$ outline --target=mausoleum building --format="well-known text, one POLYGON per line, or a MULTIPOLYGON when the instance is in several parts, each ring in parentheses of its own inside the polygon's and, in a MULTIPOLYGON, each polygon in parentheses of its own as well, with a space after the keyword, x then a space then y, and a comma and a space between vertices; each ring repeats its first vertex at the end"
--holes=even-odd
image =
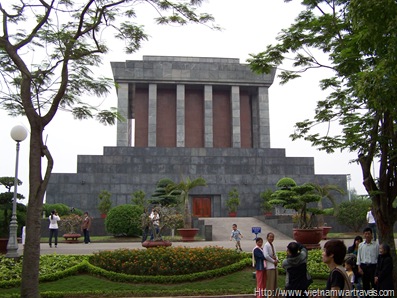
POLYGON ((187 177, 191 179, 203 177, 209 186, 194 188, 189 195, 194 216, 201 217, 227 216, 226 201, 230 190, 234 187, 239 191, 241 203, 238 209, 238 216, 255 216, 263 213, 260 208, 260 193, 268 189, 275 189, 276 182, 283 177, 292 177, 297 183, 314 182, 324 185, 335 184, 346 190, 346 175, 316 175, 314 171, 314 157, 287 157, 284 149, 271 148, 270 139, 269 102, 268 90, 274 81, 275 71, 266 75, 259 75, 252 72, 247 64, 241 64, 238 59, 187 57, 144 56, 142 60, 132 60, 111 63, 114 79, 117 84, 118 111, 126 120, 117 122, 117 147, 104 147, 104 155, 78 155, 77 174, 53 173, 47 191, 47 203, 57 203, 60 197, 65 204, 90 212, 94 216, 99 215, 97 208, 99 191, 108 190, 112 195, 113 205, 130 204, 133 191, 143 190, 149 198, 161 178, 169 178, 176 182, 187 177))

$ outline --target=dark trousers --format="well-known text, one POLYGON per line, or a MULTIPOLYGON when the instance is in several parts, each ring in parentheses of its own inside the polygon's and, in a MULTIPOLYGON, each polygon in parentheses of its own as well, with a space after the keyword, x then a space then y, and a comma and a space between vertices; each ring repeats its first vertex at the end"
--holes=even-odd
POLYGON ((369 290, 373 288, 377 288, 375 286, 374 279, 376 267, 376 264, 361 264, 360 267, 362 268, 363 272, 362 280, 363 284, 363 290, 369 290))
POLYGON ((50 234, 49 241, 50 247, 52 243, 52 239, 54 236, 54 242, 56 246, 58 243, 58 229, 50 229, 50 234))
POLYGON ((90 243, 90 237, 89 230, 87 229, 83 229, 84 241, 85 244, 90 243))

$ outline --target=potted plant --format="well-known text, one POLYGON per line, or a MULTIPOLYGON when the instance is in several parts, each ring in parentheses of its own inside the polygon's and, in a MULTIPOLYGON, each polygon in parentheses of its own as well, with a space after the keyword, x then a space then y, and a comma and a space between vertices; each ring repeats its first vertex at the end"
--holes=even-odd
POLYGON ((178 195, 180 202, 183 206, 184 210, 183 212, 184 216, 184 229, 176 229, 182 237, 182 241, 193 241, 196 234, 197 234, 198 230, 197 228, 192 228, 192 215, 190 210, 189 197, 189 192, 194 188, 198 186, 207 186, 206 180, 201 177, 191 180, 188 176, 185 180, 181 180, 178 184, 173 182, 169 183, 167 187, 167 195, 172 196, 178 195))
POLYGON ((261 206, 260 204, 261 209, 264 213, 265 217, 267 215, 272 215, 273 213, 274 207, 273 205, 268 202, 270 202, 272 198, 271 196, 273 192, 272 190, 268 189, 260 194, 261 200, 261 206))
POLYGON ((112 202, 110 198, 111 198, 111 193, 106 190, 102 190, 98 196, 100 201, 98 206, 98 210, 101 212, 101 216, 102 218, 106 218, 107 213, 108 213, 112 206, 112 202))
POLYGON ((294 209, 297 213, 297 228, 295 228, 293 234, 295 240, 303 244, 308 248, 318 248, 320 247, 319 243, 323 236, 323 229, 317 227, 316 220, 316 214, 321 214, 322 211, 315 207, 309 207, 309 203, 317 203, 322 197, 316 193, 315 188, 311 185, 307 183, 298 186, 292 178, 284 177, 278 181, 276 185, 278 189, 271 196, 270 204, 275 205, 279 205, 287 209, 294 209))
POLYGON ((237 209, 240 204, 239 193, 236 187, 234 187, 229 191, 228 195, 228 199, 226 201, 226 205, 228 209, 229 213, 229 216, 234 217, 236 217, 237 213, 237 209))
POLYGON ((81 216, 80 216, 76 214, 69 214, 71 215, 63 216, 59 222, 59 230, 63 232, 64 232, 63 237, 64 237, 66 242, 71 243, 78 243, 78 239, 82 236, 79 232, 81 227, 82 220, 81 216))

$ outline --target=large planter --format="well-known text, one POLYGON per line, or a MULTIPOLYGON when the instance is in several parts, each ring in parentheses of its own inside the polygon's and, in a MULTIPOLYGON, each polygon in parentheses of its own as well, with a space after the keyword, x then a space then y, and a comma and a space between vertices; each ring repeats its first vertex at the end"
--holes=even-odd
POLYGON ((183 228, 181 229, 177 229, 177 230, 181 236, 183 242, 187 242, 194 241, 194 238, 198 232, 198 229, 196 228, 183 228))
POLYGON ((327 235, 332 228, 333 227, 325 226, 320 227, 323 229, 323 235, 322 239, 325 240, 327 239, 327 235))
POLYGON ((153 241, 147 240, 142 243, 142 245, 143 247, 148 248, 165 247, 171 246, 173 244, 169 241, 163 240, 157 241, 153 241))
POLYGON ((228 216, 229 214, 229 217, 236 217, 237 216, 237 212, 229 212, 228 216))
POLYGON ((79 239, 81 236, 81 234, 75 233, 66 233, 65 235, 64 233, 62 237, 65 239, 65 243, 79 243, 79 239))
POLYGON ((298 242, 304 245, 308 250, 313 249, 317 249, 321 248, 320 243, 322 239, 323 235, 323 229, 321 228, 304 229, 300 229, 294 228, 293 231, 293 238, 298 242))

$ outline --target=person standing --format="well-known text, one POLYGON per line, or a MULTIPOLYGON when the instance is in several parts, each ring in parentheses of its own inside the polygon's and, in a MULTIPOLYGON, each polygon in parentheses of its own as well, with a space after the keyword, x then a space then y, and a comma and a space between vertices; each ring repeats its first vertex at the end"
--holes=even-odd
POLYGON ((158 213, 157 209, 154 208, 151 213, 149 217, 151 221, 152 229, 150 240, 158 240, 156 239, 160 236, 159 233, 160 217, 158 213))
POLYGON ((363 289, 367 291, 375 287, 374 279, 377 262, 377 260, 379 253, 379 246, 377 242, 372 241, 372 228, 368 227, 364 229, 364 242, 360 243, 357 255, 357 259, 358 271, 362 277, 363 289))
POLYGON ((377 239, 377 227, 374 215, 373 214, 373 209, 374 208, 370 207, 368 212, 367 213, 366 217, 369 229, 370 227, 371 229, 373 234, 373 238, 375 242, 377 239))
POLYGON ((230 238, 230 241, 235 240, 236 242, 235 247, 236 245, 236 251, 242 251, 241 244, 241 238, 243 238, 243 236, 239 230, 237 228, 237 224, 233 224, 232 226, 232 230, 230 238))
POLYGON ((350 254, 355 254, 353 255, 357 256, 358 248, 360 243, 363 242, 363 238, 359 235, 354 238, 353 245, 348 247, 347 253, 350 254))
MULTIPOLYGON (((338 298, 338 290, 347 290, 351 291, 352 287, 351 283, 348 278, 346 271, 342 265, 345 257, 347 249, 343 241, 334 239, 328 241, 325 243, 322 255, 322 261, 327 265, 330 270, 330 273, 327 281, 326 288, 327 291, 332 290, 330 298, 338 298)), ((347 295, 343 295, 344 298, 347 295)))
POLYGON ((90 242, 90 229, 92 221, 91 217, 89 216, 88 212, 85 212, 83 216, 83 220, 82 225, 81 227, 83 232, 84 238, 84 242, 85 244, 89 244, 90 242))
POLYGON ((49 217, 49 223, 50 221, 49 228, 50 232, 49 243, 50 249, 52 246, 52 239, 54 236, 54 241, 55 247, 56 249, 58 242, 58 221, 60 221, 60 218, 56 210, 52 210, 51 214, 49 217))
POLYGON ((392 258, 390 254, 390 246, 386 244, 381 244, 379 248, 379 253, 375 275, 375 282, 377 291, 384 290, 394 290, 393 279, 393 262, 392 258))
POLYGON ((267 235, 267 241, 265 245, 264 246, 264 252, 266 263, 266 268, 267 272, 266 273, 267 277, 266 288, 267 290, 272 291, 272 297, 275 293, 275 291, 277 287, 278 272, 277 267, 278 263, 278 259, 276 253, 276 251, 273 244, 274 238, 275 238, 273 233, 269 232, 267 235))
POLYGON ((285 287, 286 290, 301 290, 301 297, 307 297, 306 291, 311 283, 311 279, 307 271, 307 263, 308 251, 304 246, 299 243, 295 242, 290 242, 287 247, 287 258, 282 261, 282 266, 286 272, 285 287))
POLYGON ((266 273, 267 275, 265 258, 263 250, 263 240, 261 237, 257 237, 259 238, 256 238, 256 245, 252 251, 253 267, 255 267, 256 271, 256 297, 264 297, 264 295, 263 294, 266 288, 266 273))

